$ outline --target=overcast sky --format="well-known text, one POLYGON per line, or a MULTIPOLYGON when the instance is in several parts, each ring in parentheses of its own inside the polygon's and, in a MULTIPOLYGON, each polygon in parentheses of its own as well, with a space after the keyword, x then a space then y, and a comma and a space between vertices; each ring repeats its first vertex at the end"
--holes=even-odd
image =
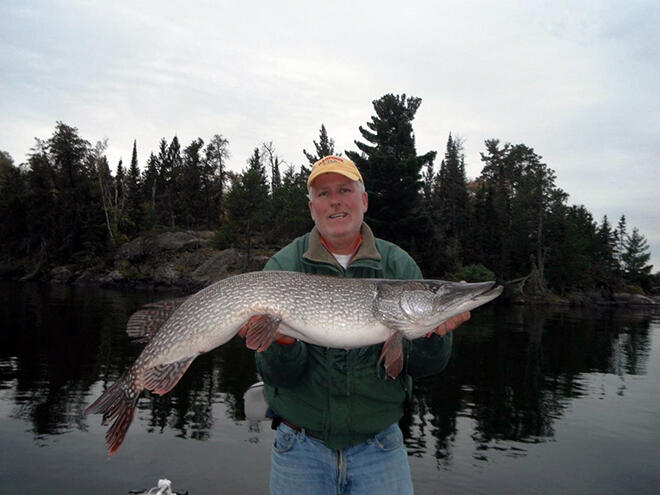
POLYGON ((437 149, 442 155, 449 132, 464 139, 469 178, 479 175, 485 138, 530 145, 557 174, 557 184, 570 194, 570 204, 584 204, 599 222, 605 214, 614 225, 624 213, 630 229, 637 225, 650 243, 656 272, 660 267, 660 4, 657 0, 637 1, 405 1, 180 1, 47 1, 1 0, 0 11, 0 147, 21 164, 37 138, 49 138, 57 120, 78 128, 81 136, 92 143, 108 137, 108 158, 113 166, 122 158, 128 162, 135 138, 141 168, 164 136, 169 142, 176 134, 184 147, 199 136, 206 141, 220 133, 230 141, 230 169, 241 171, 255 146, 271 140, 282 159, 297 167, 306 161, 301 149, 312 150, 322 122, 339 150, 356 150, 353 140, 361 138, 358 129, 374 115, 372 101, 390 92, 423 98, 414 123, 418 154, 437 149))

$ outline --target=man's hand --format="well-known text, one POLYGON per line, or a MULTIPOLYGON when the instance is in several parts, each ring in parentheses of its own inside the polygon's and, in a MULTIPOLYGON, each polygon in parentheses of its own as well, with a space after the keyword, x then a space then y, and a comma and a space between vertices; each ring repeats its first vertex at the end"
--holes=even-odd
POLYGON ((286 335, 281 334, 278 332, 276 332, 276 337, 275 339, 278 344, 283 345, 289 345, 293 344, 298 340, 294 338, 286 335))
POLYGON ((451 318, 437 327, 433 333, 443 336, 450 332, 454 330, 463 323, 469 320, 471 316, 470 312, 466 312, 451 318))

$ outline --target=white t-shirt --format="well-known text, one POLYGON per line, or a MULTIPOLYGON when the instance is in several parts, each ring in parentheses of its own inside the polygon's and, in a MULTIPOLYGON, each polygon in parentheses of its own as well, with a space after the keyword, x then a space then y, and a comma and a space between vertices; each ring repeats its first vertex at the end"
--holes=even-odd
POLYGON ((345 269, 347 269, 349 263, 353 256, 352 254, 341 254, 331 253, 342 267, 345 269))

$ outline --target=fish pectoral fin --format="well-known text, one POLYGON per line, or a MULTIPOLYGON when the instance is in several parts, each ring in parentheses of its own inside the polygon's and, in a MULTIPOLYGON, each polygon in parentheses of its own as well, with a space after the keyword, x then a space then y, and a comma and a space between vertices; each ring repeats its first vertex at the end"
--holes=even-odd
POLYGON ((267 349, 275 339, 277 330, 281 322, 281 318, 266 314, 252 316, 246 323, 241 331, 245 328, 245 336, 246 346, 251 349, 261 352, 267 349))
POLYGON ((126 332, 133 342, 148 343, 179 306, 187 299, 186 297, 155 302, 145 305, 133 314, 129 319, 126 326, 126 332))
POLYGON ((384 367, 388 375, 392 378, 396 378, 401 372, 403 368, 403 334, 397 331, 392 334, 384 343, 379 360, 379 364, 384 360, 384 367))
POLYGON ((160 395, 167 393, 174 387, 185 373, 196 356, 193 356, 179 361, 167 364, 158 365, 147 370, 143 378, 144 388, 152 391, 160 395))

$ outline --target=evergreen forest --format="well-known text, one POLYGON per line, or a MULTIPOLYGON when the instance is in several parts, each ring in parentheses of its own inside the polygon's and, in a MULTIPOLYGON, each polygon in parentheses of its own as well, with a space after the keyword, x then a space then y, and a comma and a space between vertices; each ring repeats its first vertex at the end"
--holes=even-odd
POLYGON ((163 138, 144 164, 138 164, 136 141, 130 163, 119 162, 111 169, 105 154, 107 142, 90 143, 73 127, 58 121, 50 138, 36 140, 25 164, 16 165, 9 153, 0 152, 0 278, 18 278, 24 274, 63 265, 98 267, 109 266, 118 247, 135 237, 168 230, 212 230, 217 248, 235 247, 249 254, 257 250, 274 251, 313 227, 307 207, 306 179, 313 161, 330 154, 343 154, 355 162, 362 172, 370 199, 366 220, 378 236, 399 244, 415 258, 427 278, 477 281, 491 279, 512 283, 529 295, 562 294, 572 290, 649 291, 659 284, 660 273, 651 274, 649 243, 638 229, 628 225, 623 211, 619 219, 595 219, 585 206, 569 204, 569 194, 557 186, 555 172, 531 146, 490 139, 483 142, 481 175, 471 178, 466 177, 464 142, 450 133, 444 150, 417 152, 413 123, 421 98, 388 94, 373 102, 373 115, 359 130, 354 150, 338 151, 323 124, 318 139, 302 150, 307 162, 295 166, 280 157, 273 142, 258 143, 240 174, 227 169, 231 143, 221 134, 182 145, 176 136, 169 140, 163 138))

